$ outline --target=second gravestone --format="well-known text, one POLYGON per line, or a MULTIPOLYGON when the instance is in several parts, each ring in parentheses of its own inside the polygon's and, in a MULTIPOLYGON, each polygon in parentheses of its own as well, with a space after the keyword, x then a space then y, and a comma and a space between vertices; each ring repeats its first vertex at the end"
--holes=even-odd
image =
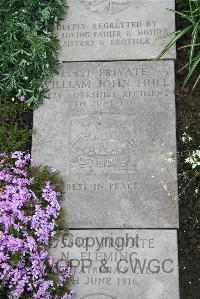
POLYGON ((50 252, 56 259, 60 267, 65 266, 71 260, 75 270, 74 279, 74 286, 77 299, 179 299, 178 282, 177 236, 176 231, 168 230, 122 230, 73 230, 70 235, 64 236, 60 239, 54 239, 51 244, 50 252))
MULTIPOLYGON (((56 32, 61 44, 61 50, 60 61, 85 61, 116 60, 136 60, 155 59, 161 52, 166 43, 166 39, 161 37, 175 31, 175 16, 172 10, 175 9, 175 0, 68 0, 69 9, 66 17, 56 28, 56 32)), ((165 58, 174 59, 176 55, 175 46, 165 54, 165 58)))
POLYGON ((50 99, 34 113, 34 127, 37 135, 33 138, 33 146, 32 157, 38 163, 49 163, 61 171, 65 181, 65 188, 66 196, 64 204, 68 226, 74 228, 178 228, 177 178, 175 157, 176 151, 175 120, 174 75, 174 63, 169 61, 145 62, 138 62, 131 61, 123 62, 65 63, 59 69, 60 74, 52 78, 47 82, 47 86, 50 90, 50 99))

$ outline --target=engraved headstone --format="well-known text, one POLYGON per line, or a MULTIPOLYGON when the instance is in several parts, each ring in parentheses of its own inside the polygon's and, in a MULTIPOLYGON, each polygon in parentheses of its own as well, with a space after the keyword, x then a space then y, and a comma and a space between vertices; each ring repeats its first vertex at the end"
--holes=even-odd
POLYGON ((176 231, 162 230, 72 230, 71 235, 62 237, 62 239, 55 239, 51 245, 50 252, 56 259, 59 266, 67 265, 70 260, 75 270, 73 288, 76 293, 75 299, 162 299, 179 299, 178 276, 177 245, 177 235, 176 231))
MULTIPOLYGON (((60 60, 63 61, 121 60, 154 59, 159 55, 168 39, 159 38, 175 31, 175 16, 173 11, 175 7, 175 0, 68 0, 68 9, 67 14, 63 20, 56 27, 55 31, 61 43, 61 51, 60 60)), ((175 48, 174 48, 166 54, 165 58, 169 58, 173 59, 176 57, 175 48)))
POLYGON ((177 178, 175 157, 176 153, 175 114, 174 81, 174 65, 172 61, 130 62, 98 62, 66 63, 60 66, 60 74, 53 77, 47 83, 50 98, 34 114, 34 129, 36 133, 33 137, 32 157, 35 163, 49 163, 61 172, 65 181, 65 187, 66 197, 63 205, 66 211, 67 224, 71 228, 178 228, 177 178))

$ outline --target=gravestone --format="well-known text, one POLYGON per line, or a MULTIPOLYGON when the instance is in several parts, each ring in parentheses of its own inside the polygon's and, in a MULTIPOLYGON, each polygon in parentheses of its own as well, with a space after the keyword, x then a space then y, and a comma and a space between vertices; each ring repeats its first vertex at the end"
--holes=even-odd
MULTIPOLYGON (((60 61, 74 61, 127 60, 136 60, 155 59, 160 53, 166 43, 166 39, 159 38, 175 31, 175 17, 172 11, 175 7, 175 0, 68 0, 68 4, 69 8, 66 17, 56 27, 56 32, 61 44, 61 48, 60 61)), ((174 48, 166 54, 165 58, 173 59, 177 56, 174 48)))
POLYGON ((68 264, 70 259, 75 270, 74 279, 74 288, 77 294, 75 298, 82 299, 175 299, 179 299, 177 248, 176 231, 166 230, 73 230, 70 236, 63 236, 62 239, 54 239, 51 245, 50 252, 56 259, 59 267, 68 264))
POLYGON ((37 135, 33 137, 33 145, 32 156, 34 161, 45 164, 49 163, 60 171, 64 177, 66 198, 63 206, 67 212, 66 217, 69 228, 178 228, 178 213, 177 192, 175 114, 174 81, 174 63, 170 61, 142 62, 131 61, 127 62, 98 62, 68 63, 61 65, 58 74, 45 83, 50 90, 50 99, 34 113, 34 127, 37 135))
POLYGON ((59 74, 45 82, 49 90, 49 98, 34 114, 34 131, 32 150, 32 157, 35 164, 50 164, 62 173, 65 185, 65 200, 63 204, 65 211, 67 224, 70 229, 70 236, 65 235, 60 239, 53 239, 49 252, 56 258, 59 266, 66 265, 70 259, 75 270, 74 287, 77 299, 179 299, 177 248, 178 211, 177 188, 175 99, 174 93, 175 83, 174 72, 175 46, 163 58, 168 60, 156 61, 146 61, 154 59, 159 55, 167 41, 159 36, 166 35, 175 30, 174 0, 68 0, 69 9, 66 16, 55 29, 61 45, 59 74))

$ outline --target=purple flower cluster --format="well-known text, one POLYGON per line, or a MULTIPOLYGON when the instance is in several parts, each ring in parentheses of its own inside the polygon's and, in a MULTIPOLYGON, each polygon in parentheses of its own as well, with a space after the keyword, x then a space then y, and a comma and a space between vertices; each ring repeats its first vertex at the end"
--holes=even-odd
POLYGON ((35 178, 29 178, 29 173, 30 155, 22 152, 15 152, 9 155, 5 154, 0 154, 0 289, 5 291, 8 299, 14 298, 16 299, 21 298, 46 299, 50 298, 59 299, 71 299, 73 291, 64 291, 69 280, 72 275, 72 269, 68 266, 59 270, 53 258, 48 253, 47 249, 50 238, 54 236, 56 228, 56 220, 59 214, 60 208, 59 200, 60 194, 54 191, 50 182, 46 182, 41 192, 40 196, 36 195, 32 187, 35 178))

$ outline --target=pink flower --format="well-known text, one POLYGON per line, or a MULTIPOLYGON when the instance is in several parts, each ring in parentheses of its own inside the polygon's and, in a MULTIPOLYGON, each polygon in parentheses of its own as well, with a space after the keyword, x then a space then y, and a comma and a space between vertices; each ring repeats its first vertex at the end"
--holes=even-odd
POLYGON ((0 284, 6 292, 9 298, 14 298, 19 299, 25 294, 34 299, 42 298, 49 299, 53 298, 64 299, 72 299, 73 291, 65 293, 63 297, 59 296, 52 297, 52 290, 55 290, 58 285, 58 289, 62 289, 66 290, 65 286, 72 275, 72 269, 67 264, 65 268, 59 269, 54 259, 50 257, 46 245, 49 244, 51 238, 55 233, 56 220, 59 215, 60 207, 60 193, 54 191, 53 184, 47 180, 44 184, 37 192, 34 192, 34 178, 30 177, 30 155, 23 152, 17 151, 7 155, 0 153, 0 182, 1 186, 0 193, 0 225, 1 229, 0 236, 0 284), (55 281, 50 279, 57 276, 57 285, 55 281))
POLYGON ((25 96, 21 95, 19 98, 20 102, 24 102, 25 100, 25 96))

